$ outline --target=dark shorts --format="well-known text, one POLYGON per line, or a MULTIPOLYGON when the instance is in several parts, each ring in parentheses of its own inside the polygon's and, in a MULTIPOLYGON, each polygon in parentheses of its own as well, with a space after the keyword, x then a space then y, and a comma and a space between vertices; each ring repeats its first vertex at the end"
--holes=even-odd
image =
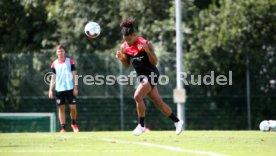
POLYGON ((57 105, 64 105, 66 101, 66 99, 68 103, 71 104, 76 104, 76 98, 73 94, 73 90, 70 90, 66 91, 56 92, 56 101, 57 105))
POLYGON ((150 84, 153 89, 155 85, 156 87, 158 85, 159 73, 155 73, 156 76, 152 77, 151 77, 148 75, 139 76, 139 81, 141 82, 145 80, 147 80, 150 84))

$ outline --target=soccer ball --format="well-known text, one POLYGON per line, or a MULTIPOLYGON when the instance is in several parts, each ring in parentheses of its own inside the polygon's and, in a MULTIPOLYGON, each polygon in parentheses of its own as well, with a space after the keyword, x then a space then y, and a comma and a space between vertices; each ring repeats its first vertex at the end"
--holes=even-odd
POLYGON ((270 129, 270 125, 268 120, 266 120, 262 121, 259 125, 259 129, 262 131, 269 131, 270 129))
POLYGON ((89 21, 91 22, 88 22, 85 26, 84 30, 86 35, 90 38, 95 38, 99 36, 101 31, 101 28, 99 24, 95 22, 89 21))

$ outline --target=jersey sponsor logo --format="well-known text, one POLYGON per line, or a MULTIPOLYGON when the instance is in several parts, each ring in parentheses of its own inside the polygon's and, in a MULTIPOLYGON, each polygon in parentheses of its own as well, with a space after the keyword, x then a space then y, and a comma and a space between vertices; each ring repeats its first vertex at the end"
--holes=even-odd
POLYGON ((138 44, 137 46, 138 50, 140 50, 144 47, 143 46, 142 44, 138 44))
POLYGON ((141 60, 145 57, 144 56, 140 56, 138 57, 134 57, 133 56, 132 61, 136 60, 137 61, 143 61, 141 60))

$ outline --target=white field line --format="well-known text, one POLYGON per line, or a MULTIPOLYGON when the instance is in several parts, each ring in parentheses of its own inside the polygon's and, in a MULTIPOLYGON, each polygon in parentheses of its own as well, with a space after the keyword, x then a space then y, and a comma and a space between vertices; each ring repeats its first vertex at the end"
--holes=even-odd
POLYGON ((0 153, 86 153, 99 152, 110 153, 119 152, 117 153, 124 152, 130 152, 130 150, 0 150, 0 153))
POLYGON ((177 147, 170 146, 164 145, 155 144, 151 143, 139 142, 135 142, 120 140, 111 139, 107 138, 103 138, 99 140, 110 142, 115 142, 119 143, 132 144, 144 146, 153 147, 164 149, 172 151, 187 153, 202 155, 217 156, 226 156, 226 155, 218 153, 213 152, 209 152, 196 150, 190 150, 177 147))
MULTIPOLYGON (((185 153, 188 153, 201 155, 218 156, 227 156, 227 155, 214 152, 210 152, 195 150, 190 150, 177 147, 170 146, 164 145, 155 144, 151 143, 139 142, 134 142, 122 140, 118 140, 106 138, 100 138, 102 139, 98 139, 98 140, 110 142, 115 142, 129 144, 141 145, 142 146, 154 147, 168 150, 173 151, 185 153)), ((110 151, 129 152, 129 150, 100 150, 103 151, 110 151)), ((88 139, 91 137, 75 137, 73 138, 82 139, 88 139)), ((71 152, 71 150, 67 151, 69 150, 64 151, 60 150, 57 150, 52 152, 71 152)), ((81 150, 79 151, 88 152, 94 152, 97 150, 81 150)), ((36 134, 34 135, 43 136, 50 136, 52 135, 44 134, 36 134)), ((71 136, 64 136, 61 138, 71 138, 71 136)), ((75 151, 77 154, 78 150, 72 150, 73 153, 75 151)), ((46 151, 41 151, 41 153, 45 152, 46 151)), ((28 150, 24 150, 23 151, 27 151, 28 153, 28 150)), ((21 151, 23 150, 17 150, 17 151, 21 151)), ((2 152, 0 149, 0 153, 2 152)), ((12 151, 8 151, 6 152, 10 152, 12 151)), ((37 151, 32 151, 35 152, 37 151)), ((40 152, 39 150, 38 152, 40 152)), ((50 150, 49 152, 51 152, 50 150)), ((100 152, 99 150, 98 152, 100 152)))

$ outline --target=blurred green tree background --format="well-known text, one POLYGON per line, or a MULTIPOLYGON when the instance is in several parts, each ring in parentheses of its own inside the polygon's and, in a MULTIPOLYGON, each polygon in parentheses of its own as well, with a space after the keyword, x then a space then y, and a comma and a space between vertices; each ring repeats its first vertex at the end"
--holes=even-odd
MULTIPOLYGON (((160 92, 165 97, 172 97, 172 91, 175 86, 175 47, 176 43, 175 34, 175 8, 174 0, 142 0, 138 1, 132 0, 81 0, 77 1, 69 0, 1 0, 0 5, 0 99, 0 111, 14 110, 19 111, 22 97, 47 97, 48 87, 43 80, 44 74, 50 71, 50 64, 55 58, 55 45, 60 44, 65 44, 69 52, 69 56, 76 60, 79 74, 119 74, 119 64, 115 57, 115 53, 122 40, 119 24, 121 19, 127 17, 132 17, 136 19, 136 33, 153 42, 160 62, 158 66, 162 74, 170 76, 170 83, 165 86, 160 86, 160 92), (83 30, 86 23, 91 20, 100 23, 102 30, 101 35, 95 39, 90 39, 86 37, 83 30)), ((215 108, 217 112, 225 113, 231 116, 232 112, 226 110, 239 107, 236 113, 246 117, 246 72, 249 71, 252 102, 252 112, 256 114, 252 119, 255 125, 262 119, 275 117, 276 111, 271 108, 276 106, 276 55, 275 51, 276 45, 276 0, 188 0, 182 2, 183 60, 184 71, 189 75, 206 75, 213 71, 217 75, 221 74, 228 75, 229 70, 233 72, 233 85, 223 86, 216 85, 212 86, 196 85, 185 86, 189 98, 197 97, 208 98, 206 108, 199 108, 197 116, 201 116, 206 110, 215 108), (226 100, 230 97, 238 97, 240 100, 226 100), (220 110, 221 106, 225 110, 220 110)), ((118 85, 112 86, 86 86, 80 83, 80 96, 94 97, 105 96, 118 96, 118 85)), ((134 87, 125 87, 124 97, 132 97, 134 87)), ((132 69, 125 69, 124 74, 129 73, 132 69)), ((187 112, 193 106, 187 104, 187 112)))

